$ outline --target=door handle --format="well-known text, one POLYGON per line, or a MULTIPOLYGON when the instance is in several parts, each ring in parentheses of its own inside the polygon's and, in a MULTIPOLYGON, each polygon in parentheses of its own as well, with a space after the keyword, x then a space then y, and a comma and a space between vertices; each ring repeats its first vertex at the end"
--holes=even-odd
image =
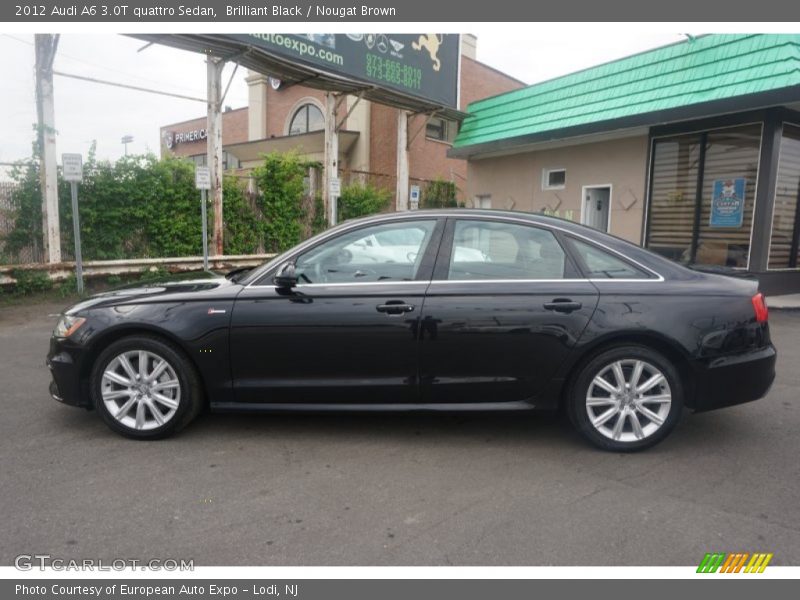
POLYGON ((393 315, 397 315, 413 311, 416 307, 414 305, 406 303, 402 301, 388 301, 388 303, 376 305, 376 311, 393 315))
POLYGON ((566 298, 557 298, 550 302, 547 302, 543 305, 546 310, 551 310, 557 312, 561 312, 568 313, 582 308, 582 303, 566 298))

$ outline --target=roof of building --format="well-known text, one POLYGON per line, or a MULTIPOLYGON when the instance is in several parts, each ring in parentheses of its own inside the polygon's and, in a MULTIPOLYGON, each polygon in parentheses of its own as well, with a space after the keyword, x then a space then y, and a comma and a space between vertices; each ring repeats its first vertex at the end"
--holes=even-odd
POLYGON ((556 138, 555 132, 577 131, 591 124, 599 132, 603 123, 609 131, 627 119, 637 125, 648 124, 645 115, 656 116, 650 123, 663 122, 670 110, 702 105, 794 87, 795 100, 800 100, 800 42, 800 35, 753 34, 721 34, 696 37, 472 103, 468 107, 469 116, 463 123, 454 145, 453 155, 467 155, 483 145, 505 141, 556 138))

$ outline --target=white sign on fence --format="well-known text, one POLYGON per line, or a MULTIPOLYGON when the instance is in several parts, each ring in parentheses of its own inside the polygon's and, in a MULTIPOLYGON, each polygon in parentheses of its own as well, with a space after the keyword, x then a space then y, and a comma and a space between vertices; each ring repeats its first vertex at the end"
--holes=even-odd
POLYGON ((63 177, 65 181, 72 182, 82 182, 82 154, 70 154, 64 153, 62 157, 63 177))
POLYGON ((211 190, 210 170, 208 166, 195 166, 195 185, 197 189, 204 190, 211 190))

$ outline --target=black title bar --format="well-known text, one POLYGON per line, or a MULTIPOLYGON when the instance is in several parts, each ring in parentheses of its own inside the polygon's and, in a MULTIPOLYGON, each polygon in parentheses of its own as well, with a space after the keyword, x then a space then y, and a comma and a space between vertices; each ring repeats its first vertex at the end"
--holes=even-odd
POLYGON ((665 2, 644 2, 640 0, 562 0, 558 2, 507 0, 478 1, 474 0, 376 0, 364 2, 340 0, 312 1, 263 2, 242 0, 201 0, 181 2, 162 0, 125 0, 102 2, 63 0, 38 0, 27 1, 0 2, 0 21, 53 23, 66 22, 206 22, 258 22, 355 22, 419 22, 423 23, 550 21, 581 22, 691 21, 720 22, 791 22, 800 20, 800 3, 781 0, 672 0, 665 2))

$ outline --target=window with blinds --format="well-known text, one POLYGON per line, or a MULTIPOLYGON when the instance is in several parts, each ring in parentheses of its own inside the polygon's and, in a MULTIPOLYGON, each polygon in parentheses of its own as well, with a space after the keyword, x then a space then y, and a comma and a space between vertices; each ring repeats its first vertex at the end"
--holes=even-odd
POLYGON ((798 198, 800 194, 800 127, 784 123, 780 150, 772 224, 772 232, 768 265, 768 269, 798 268, 799 259, 798 252, 798 236, 800 236, 800 213, 798 207, 798 198))
POLYGON ((651 193, 648 211, 648 248, 671 259, 682 262, 690 262, 695 214, 697 181, 699 170, 701 137, 697 134, 656 139, 653 148, 653 159, 651 175, 651 193))
POLYGON ((647 247, 671 259, 685 263, 718 265, 741 268, 747 267, 761 139, 761 123, 657 139, 653 145, 647 247), (719 219, 720 204, 714 202, 715 195, 734 194, 733 210, 719 219))
POLYGON ((748 264, 749 249, 755 200, 761 136, 761 124, 708 132, 703 173, 702 198, 698 227, 699 231, 694 262, 698 264, 746 268, 748 264), (744 193, 741 224, 721 224, 712 218, 712 198, 728 185, 734 185, 737 180, 743 180, 744 193))

